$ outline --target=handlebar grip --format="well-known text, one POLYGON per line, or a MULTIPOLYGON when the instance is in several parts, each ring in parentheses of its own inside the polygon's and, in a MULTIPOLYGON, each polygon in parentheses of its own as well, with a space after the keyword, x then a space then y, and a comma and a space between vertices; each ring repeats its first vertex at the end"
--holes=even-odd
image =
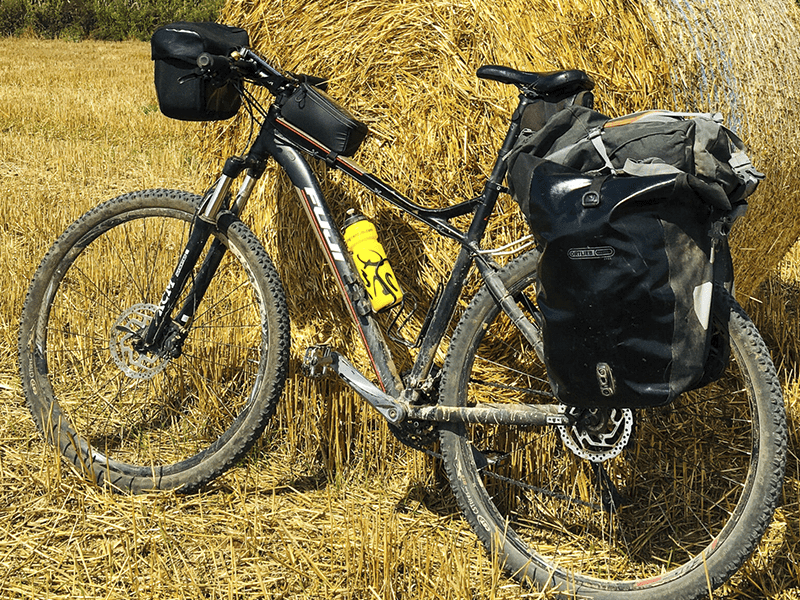
POLYGON ((225 56, 214 55, 204 52, 199 55, 196 61, 197 65, 204 74, 206 74, 217 77, 225 77, 231 70, 231 59, 225 56))

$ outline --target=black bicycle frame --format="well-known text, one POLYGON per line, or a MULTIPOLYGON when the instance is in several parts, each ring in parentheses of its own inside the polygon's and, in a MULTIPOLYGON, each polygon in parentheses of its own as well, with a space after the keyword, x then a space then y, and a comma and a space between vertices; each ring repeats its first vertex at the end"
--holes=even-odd
MULTIPOLYGON (((441 209, 425 208, 411 201, 385 182, 368 172, 352 160, 339 156, 331 162, 329 150, 315 139, 272 113, 251 150, 251 155, 260 156, 266 154, 272 157, 287 174, 298 193, 342 292, 354 321, 357 325, 382 389, 391 396, 397 397, 405 390, 413 396, 430 372, 436 352, 452 318, 468 272, 475 262, 498 300, 510 309, 507 294, 495 274, 495 267, 480 254, 480 244, 500 193, 506 191, 502 184, 507 168, 504 159, 519 135, 521 113, 532 100, 522 94, 492 172, 481 195, 473 199, 441 209), (358 275, 347 255, 342 237, 321 192, 317 179, 301 152, 328 162, 330 166, 343 172, 386 201, 423 222, 442 235, 458 242, 461 247, 450 277, 436 305, 406 385, 400 380, 381 330, 376 322, 358 275), (451 225, 448 220, 474 212, 470 228, 464 233, 451 225)), ((523 316, 514 303, 516 322, 523 316)), ((415 398, 407 396, 406 401, 413 402, 415 398)))
MULTIPOLYGON (((361 374, 342 356, 331 352, 320 359, 366 399, 390 422, 398 423, 408 418, 442 421, 488 422, 539 426, 568 423, 567 417, 558 414, 555 405, 480 406, 476 408, 415 405, 431 371, 437 351, 451 321, 469 271, 475 262, 495 300, 536 348, 541 346, 538 330, 523 314, 496 273, 497 267, 483 256, 480 245, 500 193, 507 190, 501 185, 507 170, 505 160, 520 132, 520 114, 533 99, 522 94, 492 172, 479 197, 442 209, 425 208, 413 202, 353 161, 339 156, 331 160, 329 149, 309 135, 281 119, 273 106, 246 158, 229 159, 214 189, 207 194, 196 223, 197 230, 184 254, 197 260, 208 236, 204 230, 225 204, 231 182, 247 168, 248 176, 231 208, 236 215, 242 210, 256 179, 260 176, 269 157, 273 158, 289 178, 299 197, 361 337, 378 380, 379 388, 361 374), (452 272, 441 294, 435 302, 411 372, 406 382, 401 379, 381 328, 315 175, 303 153, 325 161, 396 207, 425 223, 440 234, 458 242, 461 247, 452 272), (474 212, 470 226, 465 233, 453 226, 448 220, 474 212)), ((156 335, 173 323, 169 315, 187 278, 187 260, 182 260, 175 272, 155 317, 144 333, 148 351, 170 351, 156 335)), ((199 302, 219 263, 218 243, 193 281, 189 296, 178 316, 178 338, 180 342, 199 302)))

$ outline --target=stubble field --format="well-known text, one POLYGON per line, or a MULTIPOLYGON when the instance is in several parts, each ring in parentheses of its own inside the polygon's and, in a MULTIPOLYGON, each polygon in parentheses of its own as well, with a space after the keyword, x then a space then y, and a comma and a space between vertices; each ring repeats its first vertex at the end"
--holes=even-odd
MULTIPOLYGON (((39 438, 22 399, 16 372, 16 322, 30 277, 52 241, 76 217, 101 201, 129 190, 165 187, 202 191, 210 182, 196 154, 201 126, 168 120, 157 111, 147 43, 79 43, 17 39, 0 41, 0 288, 3 300, 0 316, 0 598, 504 598, 539 597, 503 578, 461 519, 433 460, 399 447, 382 427, 375 431, 368 446, 351 451, 346 462, 328 460, 324 452, 331 426, 348 415, 331 415, 321 384, 318 398, 306 399, 302 416, 283 410, 278 420, 297 419, 303 427, 285 428, 286 451, 267 455, 259 447, 240 465, 197 495, 154 494, 133 497, 110 494, 78 479, 39 438), (301 431, 317 443, 303 445, 291 438, 301 431)), ((794 250, 754 298, 743 299, 764 333, 780 371, 790 417, 790 455, 783 504, 757 554, 720 596, 735 598, 800 598, 800 466, 797 461, 798 361, 800 254, 794 250)), ((290 388, 284 400, 290 407, 297 405, 290 388)))

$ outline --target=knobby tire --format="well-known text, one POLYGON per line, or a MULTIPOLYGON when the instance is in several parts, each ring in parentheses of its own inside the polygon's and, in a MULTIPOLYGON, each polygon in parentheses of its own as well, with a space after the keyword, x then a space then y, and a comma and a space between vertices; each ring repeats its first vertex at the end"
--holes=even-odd
MULTIPOLYGON (((721 380, 684 394, 668 407, 635 410, 632 436, 620 455, 596 466, 580 458, 564 444, 555 428, 536 428, 441 424, 442 454, 449 480, 463 515, 491 554, 516 579, 565 597, 605 599, 687 599, 702 596, 731 577, 754 550, 768 526, 779 499, 786 459, 787 430, 781 389, 770 356, 756 328, 728 293, 720 290, 720 314, 726 315, 732 349, 730 363, 721 380)), ((453 336, 443 372, 440 402, 451 405, 470 405, 480 401, 537 403, 549 390, 545 366, 484 288, 472 299, 453 336)), ((535 249, 501 269, 500 275, 524 312, 535 313, 535 275, 539 254, 535 249)))
POLYGON ((136 352, 131 335, 151 319, 181 255, 201 197, 180 191, 152 190, 122 195, 89 211, 69 227, 48 252, 34 276, 22 312, 19 345, 20 372, 27 404, 40 431, 84 477, 117 490, 135 492, 157 489, 195 490, 226 471, 254 445, 275 410, 286 379, 289 350, 289 322, 283 289, 269 257, 251 231, 231 213, 222 213, 211 235, 228 248, 195 317, 179 357, 167 358, 136 352))

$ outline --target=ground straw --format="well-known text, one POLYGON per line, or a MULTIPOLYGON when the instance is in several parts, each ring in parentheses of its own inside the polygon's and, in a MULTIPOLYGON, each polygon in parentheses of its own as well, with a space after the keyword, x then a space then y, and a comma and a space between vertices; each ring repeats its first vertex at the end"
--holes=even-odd
MULTIPOLYGON (((505 599, 542 597, 538 592, 521 589, 503 576, 462 521, 435 462, 401 448, 358 399, 334 382, 291 378, 275 422, 245 461, 198 495, 153 494, 133 497, 110 494, 77 478, 39 438, 22 399, 15 363, 16 324, 27 284, 45 250, 70 221, 102 200, 131 189, 164 186, 203 191, 208 173, 232 147, 241 148, 246 122, 228 122, 240 143, 219 146, 225 132, 215 127, 204 130, 202 162, 197 159, 196 125, 172 122, 156 112, 148 45, 0 40, 0 191, 0 266, 4 299, 0 319, 0 598, 57 598, 359 598, 505 599)), ((523 68, 548 69, 576 64, 590 70, 604 91, 601 109, 616 113, 672 98, 660 84, 680 75, 639 3, 622 2, 533 17, 507 2, 498 4, 511 18, 474 3, 406 2, 410 24, 390 4, 355 0, 349 22, 328 3, 288 2, 237 6, 258 47, 288 69, 336 74, 330 90, 368 122, 375 132, 359 159, 405 192, 430 205, 441 205, 475 194, 515 96, 502 85, 476 81, 471 73, 482 62, 507 62, 523 68), (327 35, 369 31, 371 39, 353 34, 350 45, 320 42, 327 35), (613 41, 600 35, 615 28, 627 33, 613 41), (544 58, 547 48, 563 48, 564 57, 544 58), (524 38, 517 28, 542 28, 524 38), (632 52, 632 39, 646 40, 632 52)), ((755 557, 719 595, 731 598, 797 598, 800 560, 800 463, 797 459, 800 395, 795 325, 800 319, 796 249, 758 292, 757 317, 766 323, 785 318, 788 325, 765 330, 781 372, 791 420, 790 461, 782 506, 755 557)), ((338 302, 316 251, 289 251, 289 243, 305 218, 291 189, 271 171, 247 215, 289 282, 309 272, 303 297, 289 284, 296 351, 311 341, 351 347, 347 331, 331 325, 329 307, 338 302)), ((426 233, 341 180, 328 184, 338 215, 355 204, 376 220, 403 282, 425 300, 452 259, 454 248, 429 250, 426 233), (384 232, 396 231, 408 242, 402 247, 384 232)), ((498 243, 525 231, 515 206, 507 200, 491 234, 498 243)), ((552 3, 533 3, 530 10, 552 7, 552 3)), ((344 323, 340 305, 333 313, 344 323)))

